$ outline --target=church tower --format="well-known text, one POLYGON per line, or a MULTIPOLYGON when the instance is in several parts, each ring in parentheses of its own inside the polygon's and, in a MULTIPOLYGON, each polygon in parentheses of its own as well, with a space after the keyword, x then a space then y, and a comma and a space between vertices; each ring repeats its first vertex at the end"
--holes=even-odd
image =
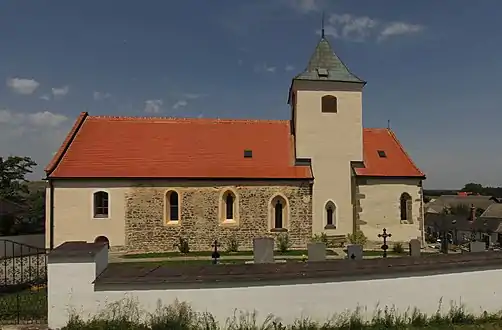
POLYGON ((345 235, 353 232, 354 224, 353 187, 354 183, 351 162, 363 162, 362 92, 365 82, 352 73, 334 52, 324 33, 324 28, 320 39, 304 71, 293 78, 288 101, 292 111, 292 132, 295 138, 295 150, 297 158, 311 158, 314 178, 312 206, 313 210, 313 234, 325 232, 329 235, 345 235))

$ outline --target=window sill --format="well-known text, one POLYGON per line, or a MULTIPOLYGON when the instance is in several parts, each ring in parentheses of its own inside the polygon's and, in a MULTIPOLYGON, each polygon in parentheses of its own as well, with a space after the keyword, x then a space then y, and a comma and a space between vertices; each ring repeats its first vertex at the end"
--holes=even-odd
POLYGON ((238 226, 238 222, 235 220, 231 219, 227 219, 223 221, 219 224, 222 226, 226 226, 233 227, 238 226))
POLYGON ((338 228, 336 226, 331 224, 332 225, 327 225, 323 228, 326 230, 334 230, 338 228))
POLYGON ((175 221, 169 221, 165 222, 165 225, 168 226, 180 226, 181 224, 179 220, 175 221))
POLYGON ((284 232, 288 232, 288 229, 284 228, 273 228, 269 231, 272 232, 280 233, 284 232))
POLYGON ((108 220, 111 218, 108 216, 101 216, 97 215, 99 216, 94 216, 93 215, 92 220, 108 220))

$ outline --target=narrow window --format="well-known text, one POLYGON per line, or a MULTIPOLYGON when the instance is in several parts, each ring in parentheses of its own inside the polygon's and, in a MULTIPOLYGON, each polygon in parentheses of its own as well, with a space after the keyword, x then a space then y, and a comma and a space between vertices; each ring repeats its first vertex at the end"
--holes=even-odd
POLYGON ((325 229, 335 229, 336 227, 336 217, 335 219, 336 213, 336 207, 334 203, 330 201, 326 204, 325 208, 326 222, 325 229))
POLYGON ((335 96, 329 95, 324 95, 321 100, 322 110, 323 113, 337 113, 337 99, 335 96))
POLYGON ((281 200, 279 198, 276 202, 275 207, 274 226, 274 228, 279 229, 283 228, 283 211, 284 205, 283 205, 281 200))
POLYGON ((166 200, 168 205, 167 206, 168 220, 171 221, 179 221, 179 210, 180 212, 179 205, 179 194, 175 191, 168 191, 166 200))
POLYGON ((412 216, 412 201, 411 196, 407 193, 402 193, 400 199, 400 216, 402 221, 406 221, 411 220, 412 216))
POLYGON ((94 193, 93 205, 94 213, 94 218, 108 218, 109 212, 109 197, 107 192, 101 191, 99 191, 94 193))
POLYGON ((228 220, 230 220, 234 219, 234 198, 232 193, 227 193, 225 200, 226 207, 225 209, 226 217, 224 217, 228 220))

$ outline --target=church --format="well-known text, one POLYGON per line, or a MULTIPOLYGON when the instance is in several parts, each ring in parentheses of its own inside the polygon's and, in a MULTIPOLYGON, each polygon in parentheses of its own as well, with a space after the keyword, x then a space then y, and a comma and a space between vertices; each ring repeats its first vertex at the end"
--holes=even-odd
POLYGON ((304 248, 314 235, 324 233, 329 237, 342 238, 360 229, 370 241, 378 241, 383 228, 392 234, 391 241, 406 242, 414 238, 423 239, 423 182, 425 175, 414 163, 391 130, 384 128, 362 128, 362 94, 366 82, 351 72, 335 53, 327 39, 322 35, 304 71, 293 77, 289 90, 289 102, 291 113, 289 120, 260 120, 92 116, 85 112, 80 114, 65 140, 45 170, 48 182, 46 208, 46 241, 49 249, 66 241, 108 241, 112 250, 134 253, 176 250, 180 238, 188 240, 191 250, 210 251, 213 241, 238 241, 241 250, 252 248, 253 237, 287 234, 294 248, 304 248))

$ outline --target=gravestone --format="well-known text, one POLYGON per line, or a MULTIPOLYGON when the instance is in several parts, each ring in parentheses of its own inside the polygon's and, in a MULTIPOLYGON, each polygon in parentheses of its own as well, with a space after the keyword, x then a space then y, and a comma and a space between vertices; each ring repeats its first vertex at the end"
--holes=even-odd
POLYGON ((307 247, 308 251, 308 261, 325 261, 326 259, 326 246, 324 243, 320 242, 311 242, 313 243, 308 243, 307 247))
POLYGON ((421 253, 421 245, 420 240, 416 239, 411 239, 409 243, 409 252, 410 256, 415 257, 420 257, 421 253))
POLYGON ((469 243, 469 252, 484 252, 486 247, 486 246, 485 242, 475 241, 473 241, 469 243))
POLYGON ((253 247, 254 263, 258 264, 259 263, 274 263, 274 239, 270 237, 263 237, 259 238, 253 238, 253 247))
POLYGON ((358 244, 350 244, 348 245, 347 246, 347 258, 353 260, 358 260, 362 259, 363 255, 363 246, 358 244))

